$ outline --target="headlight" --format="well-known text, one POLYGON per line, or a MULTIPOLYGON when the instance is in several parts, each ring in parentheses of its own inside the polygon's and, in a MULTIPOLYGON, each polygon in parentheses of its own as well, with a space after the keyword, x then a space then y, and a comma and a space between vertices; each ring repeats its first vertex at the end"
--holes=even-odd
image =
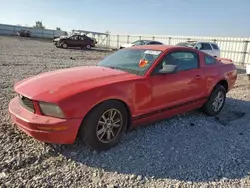
POLYGON ((60 118, 64 118, 65 117, 61 109, 55 104, 44 102, 39 102, 39 106, 41 111, 43 115, 51 116, 60 118))

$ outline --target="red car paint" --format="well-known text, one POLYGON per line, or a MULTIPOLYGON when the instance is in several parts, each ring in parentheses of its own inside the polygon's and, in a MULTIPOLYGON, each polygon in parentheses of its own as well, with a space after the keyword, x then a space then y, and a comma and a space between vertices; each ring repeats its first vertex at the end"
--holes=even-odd
POLYGON ((95 66, 86 66, 60 70, 45 73, 29 78, 17 83, 14 88, 16 93, 20 94, 32 100, 35 110, 34 114, 27 110, 20 105, 18 97, 12 99, 9 105, 9 111, 13 120, 17 125, 21 129, 29 135, 41 141, 45 142, 65 144, 69 144, 73 143, 76 137, 77 133, 82 121, 89 111, 98 104, 106 100, 113 99, 119 100, 126 104, 130 113, 131 124, 130 127, 168 117, 198 108, 204 104, 208 98, 215 85, 222 80, 227 81, 228 85, 228 91, 232 89, 236 81, 237 75, 237 70, 233 63, 224 63, 218 60, 212 65, 206 65, 204 59, 205 53, 197 50, 179 46, 150 45, 132 47, 129 49, 141 49, 162 50, 163 52, 144 76, 139 76, 125 72, 119 70, 95 66), (199 68, 186 71, 178 72, 174 74, 151 76, 152 72, 156 66, 165 55, 176 50, 183 50, 196 52, 199 57, 199 68), (42 115, 41 111, 38 105, 38 101, 48 102, 56 104, 61 108, 66 117, 62 119, 42 115))

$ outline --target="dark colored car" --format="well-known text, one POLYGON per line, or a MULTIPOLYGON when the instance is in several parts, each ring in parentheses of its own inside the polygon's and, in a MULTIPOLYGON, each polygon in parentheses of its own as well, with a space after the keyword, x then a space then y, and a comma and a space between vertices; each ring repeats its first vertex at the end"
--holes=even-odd
POLYGON ((58 47, 66 48, 71 47, 79 47, 83 49, 91 49, 91 47, 96 47, 94 46, 98 43, 97 42, 96 40, 89 37, 85 35, 72 35, 70 36, 63 36, 56 38, 53 39, 54 44, 58 47))
POLYGON ((17 35, 21 37, 30 37, 31 34, 30 31, 25 30, 21 30, 17 32, 17 35))

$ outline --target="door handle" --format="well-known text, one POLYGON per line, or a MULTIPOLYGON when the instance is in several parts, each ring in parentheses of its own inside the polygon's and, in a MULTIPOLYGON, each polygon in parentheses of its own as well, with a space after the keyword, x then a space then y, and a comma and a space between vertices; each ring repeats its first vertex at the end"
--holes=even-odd
POLYGON ((201 79, 201 76, 200 75, 196 75, 195 78, 196 79, 201 79))

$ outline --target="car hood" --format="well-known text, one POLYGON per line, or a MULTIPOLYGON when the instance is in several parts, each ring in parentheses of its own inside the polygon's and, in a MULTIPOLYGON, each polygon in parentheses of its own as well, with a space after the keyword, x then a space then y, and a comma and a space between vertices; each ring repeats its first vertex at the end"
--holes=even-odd
POLYGON ((68 36, 60 36, 59 38, 61 39, 68 38, 70 37, 68 36))
POLYGON ((117 82, 123 81, 130 80, 139 76, 122 71, 115 69, 108 68, 97 66, 84 66, 82 67, 78 67, 66 69, 43 73, 26 79, 19 82, 15 84, 14 89, 16 92, 31 99, 39 101, 50 102, 56 102, 67 97, 78 93, 83 92, 96 87, 117 82))

